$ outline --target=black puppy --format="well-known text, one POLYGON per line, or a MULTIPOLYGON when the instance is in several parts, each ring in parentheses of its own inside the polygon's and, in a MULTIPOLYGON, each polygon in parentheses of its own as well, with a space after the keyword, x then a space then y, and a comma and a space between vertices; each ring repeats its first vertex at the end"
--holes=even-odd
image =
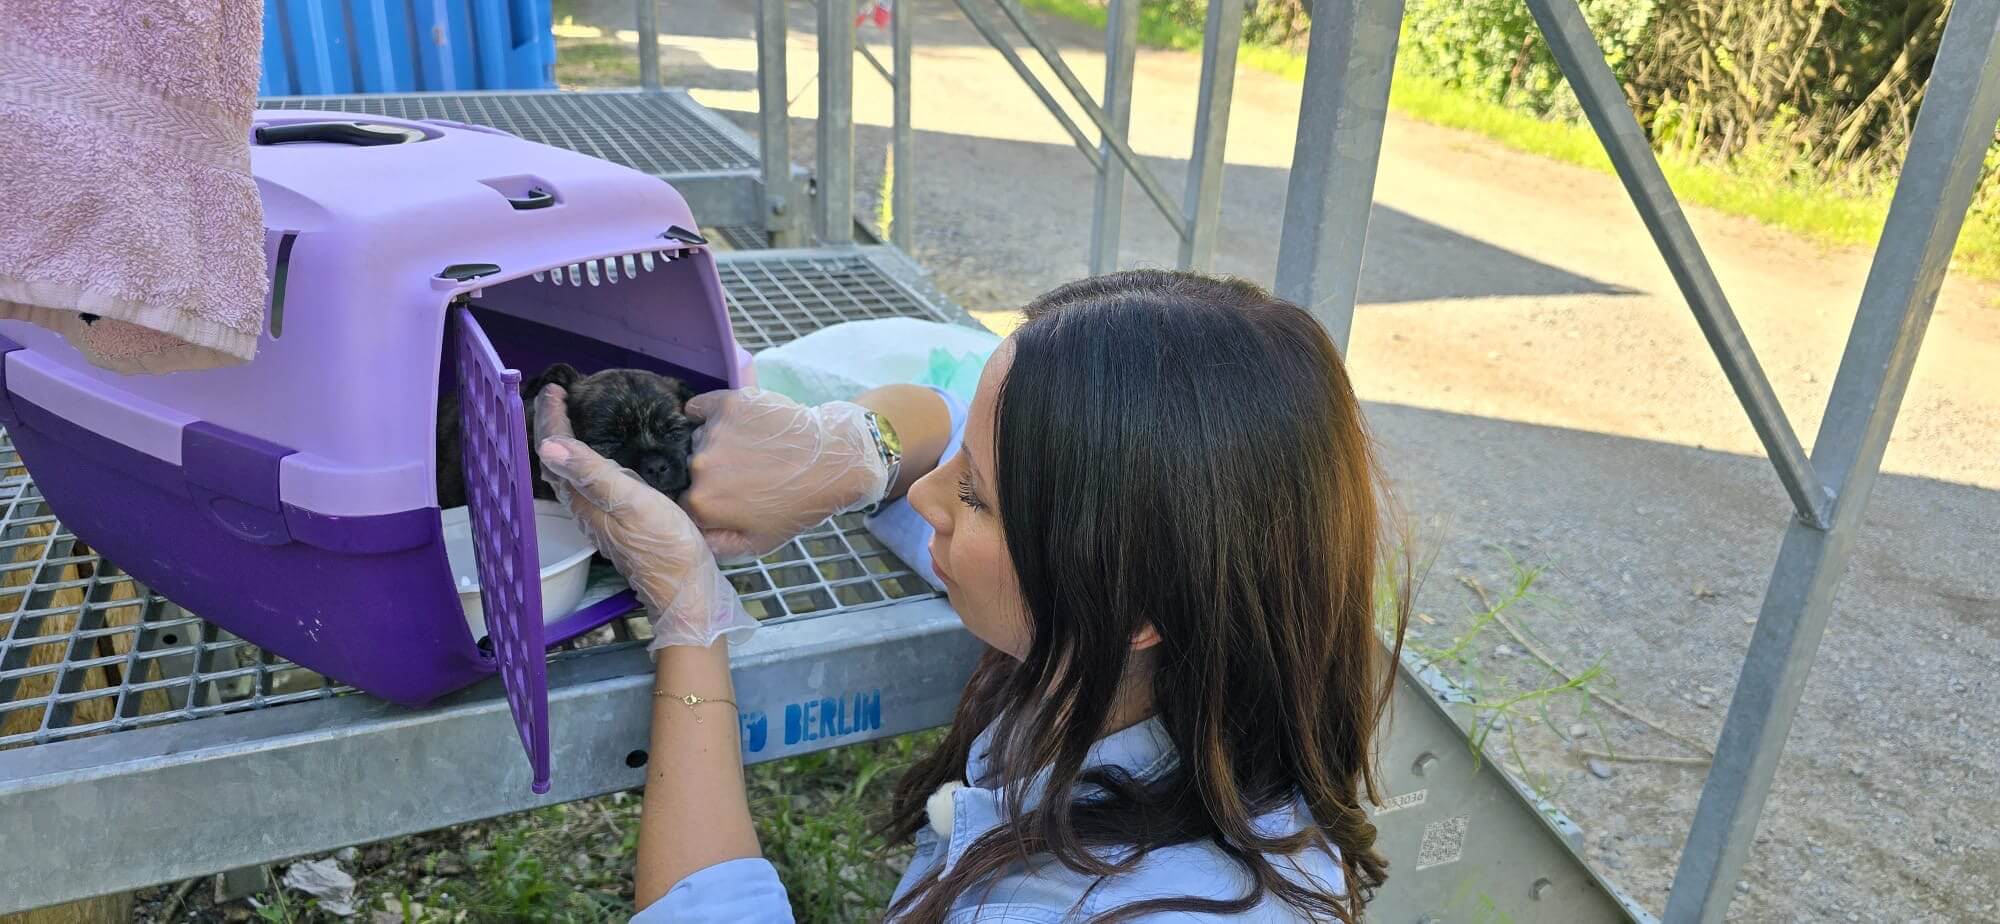
MULTIPOLYGON (((684 404, 694 393, 678 379, 636 369, 614 369, 583 376, 566 363, 557 363, 522 385, 530 448, 531 480, 535 496, 553 500, 553 490, 542 480, 539 459, 532 451, 535 398, 548 383, 564 387, 568 414, 575 437, 601 455, 634 472, 655 489, 672 496, 689 486, 688 460, 694 424, 685 414, 684 404)), ((437 495, 441 509, 466 504, 462 459, 459 403, 455 394, 440 398, 437 421, 437 495)))

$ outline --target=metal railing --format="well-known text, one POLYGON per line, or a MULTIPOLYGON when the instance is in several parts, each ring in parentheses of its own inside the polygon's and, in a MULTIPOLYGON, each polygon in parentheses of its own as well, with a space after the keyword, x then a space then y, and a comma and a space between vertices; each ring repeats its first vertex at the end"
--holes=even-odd
MULTIPOLYGON (((1078 125, 983 8, 987 0, 955 0, 971 25, 999 52, 1052 115, 1097 172, 1091 255, 1092 272, 1106 272, 1116 266, 1123 211, 1123 184, 1128 172, 1178 236, 1180 267, 1206 270, 1213 258, 1235 66, 1244 9, 1242 0, 1211 5, 1207 16, 1193 152, 1183 201, 1177 203, 1152 170, 1140 161, 1127 140, 1139 7, 1138 0, 1111 0, 1107 31, 1107 74, 1101 107, 1048 39, 1032 24, 1017 0, 991 0, 1055 74, 1098 133, 1095 141, 1078 125)), ((812 232, 825 244, 852 243, 854 226, 853 53, 859 53, 892 88, 892 120, 889 242, 908 251, 912 241, 911 174, 914 167, 911 92, 912 25, 909 16, 891 16, 892 66, 885 66, 856 35, 856 0, 814 0, 819 45, 812 232)), ((794 208, 788 121, 789 87, 785 45, 789 16, 784 0, 758 0, 756 22, 760 146, 773 246, 801 244, 784 218, 794 208)), ((640 86, 647 90, 661 90, 656 3, 639 0, 636 6, 640 86)))
POLYGON ((1033 25, 1016 0, 992 0, 1050 68, 1099 133, 1093 144, 982 9, 983 0, 954 0, 969 22, 1002 56, 1071 137, 1077 148, 1098 172, 1097 208, 1113 210, 1093 223, 1091 265, 1095 273, 1115 267, 1122 207, 1122 175, 1127 171, 1173 229, 1180 241, 1178 266, 1205 271, 1212 261, 1220 205, 1223 160, 1243 12, 1242 0, 1212 3, 1207 13, 1196 125, 1184 201, 1176 205, 1151 169, 1138 159, 1127 138, 1138 10, 1137 0, 1116 5, 1107 21, 1106 107, 1118 114, 1117 124, 1092 98, 1055 48, 1033 25))
MULTIPOLYGON (((812 229, 822 242, 833 244, 854 242, 854 196, 853 54, 857 52, 891 85, 892 97, 890 227, 883 229, 891 243, 907 251, 912 242, 913 210, 910 204, 910 176, 913 169, 911 102, 912 25, 908 16, 895 15, 891 21, 892 66, 887 68, 857 36, 855 0, 815 0, 819 40, 818 115, 815 121, 815 199, 812 229)), ((756 32, 760 136, 765 188, 771 191, 771 215, 781 217, 797 206, 787 200, 792 190, 786 40, 789 16, 784 0, 758 0, 756 32)), ((773 222, 774 246, 789 246, 804 242, 788 238, 781 222, 773 222)))
MULTIPOLYGON (((1102 106, 1093 98, 1053 44, 1034 26, 1017 0, 990 0, 1053 72, 1096 131, 1095 140, 1065 109, 1054 92, 1037 76, 986 9, 987 0, 955 0, 968 21, 1005 60, 1048 111, 1097 172, 1091 262, 1094 273, 1115 267, 1122 224, 1122 186, 1128 173, 1169 224, 1180 241, 1179 266, 1206 270, 1213 257, 1235 65, 1244 9, 1242 0, 1213 4, 1209 9, 1192 157, 1184 197, 1178 202, 1127 142, 1139 6, 1137 0, 1112 0, 1107 36, 1107 74, 1102 106)), ((885 67, 855 36, 855 0, 816 0, 819 58, 815 175, 815 231, 824 243, 844 243, 852 240, 854 188, 853 53, 858 51, 893 87, 890 241, 906 249, 910 246, 911 98, 911 25, 909 16, 892 16, 892 68, 885 67)), ((758 0, 759 103, 767 188, 783 190, 790 154, 787 139, 786 12, 784 0, 758 0)), ((647 51, 643 12, 641 60, 656 57, 647 51)))

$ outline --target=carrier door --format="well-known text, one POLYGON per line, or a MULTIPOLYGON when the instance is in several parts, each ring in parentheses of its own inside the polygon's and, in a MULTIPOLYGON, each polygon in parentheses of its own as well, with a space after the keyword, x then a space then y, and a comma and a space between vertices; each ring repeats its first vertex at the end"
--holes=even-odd
POLYGON ((539 795, 550 788, 550 753, 544 633, 539 561, 524 410, 520 392, 521 373, 505 367, 486 335, 464 307, 453 307, 449 323, 456 339, 456 370, 461 419, 465 484, 483 607, 493 657, 533 773, 532 790, 539 795))

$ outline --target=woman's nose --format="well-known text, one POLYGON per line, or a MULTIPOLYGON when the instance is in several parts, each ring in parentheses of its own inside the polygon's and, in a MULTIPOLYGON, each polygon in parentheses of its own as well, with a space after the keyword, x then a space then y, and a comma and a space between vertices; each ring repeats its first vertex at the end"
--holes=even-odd
POLYGON ((949 508, 941 501, 940 487, 947 476, 943 467, 939 467, 926 474, 911 486, 907 494, 911 507, 939 534, 948 534, 950 525, 949 508))

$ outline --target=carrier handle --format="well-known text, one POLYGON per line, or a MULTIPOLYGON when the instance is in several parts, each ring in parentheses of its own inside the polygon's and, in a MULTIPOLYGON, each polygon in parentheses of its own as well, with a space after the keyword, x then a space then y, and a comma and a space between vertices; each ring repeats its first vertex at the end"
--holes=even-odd
POLYGON ((339 143, 360 146, 377 146, 407 143, 424 140, 422 131, 389 125, 372 125, 348 121, 333 122, 309 122, 257 127, 253 132, 256 144, 267 145, 302 142, 339 143))
POLYGON ((546 208, 556 204, 556 199, 554 195, 545 189, 538 187, 530 189, 523 197, 507 197, 509 203, 514 210, 532 210, 546 208))

